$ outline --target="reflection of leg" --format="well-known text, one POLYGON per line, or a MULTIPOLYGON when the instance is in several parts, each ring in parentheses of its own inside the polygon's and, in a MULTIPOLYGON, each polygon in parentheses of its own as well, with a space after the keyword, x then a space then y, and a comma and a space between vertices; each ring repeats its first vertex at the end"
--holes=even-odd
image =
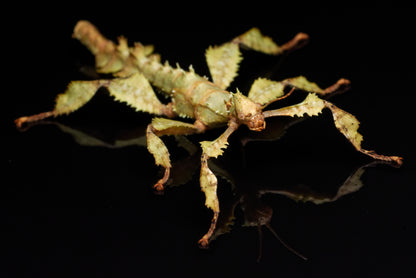
POLYGON ((167 135, 184 135, 202 132, 204 128, 198 124, 191 124, 173 120, 162 118, 154 118, 152 123, 148 125, 146 133, 147 139, 147 147, 150 153, 154 156, 156 164, 161 166, 165 168, 165 172, 163 177, 154 185, 154 189, 158 192, 162 192, 166 183, 169 179, 171 164, 169 156, 169 152, 166 146, 160 138, 160 136, 167 135))
POLYGON ((206 198, 205 205, 213 211, 213 216, 210 227, 208 231, 199 241, 199 245, 203 248, 207 248, 210 239, 214 232, 218 218, 219 214, 219 203, 217 193, 217 179, 208 166, 208 159, 211 157, 217 157, 223 153, 223 149, 227 147, 228 143, 227 141, 229 136, 237 129, 239 125, 235 121, 230 121, 229 125, 225 132, 219 137, 213 141, 205 141, 201 142, 201 144, 203 151, 201 158, 201 162, 200 183, 201 189, 204 193, 206 198))

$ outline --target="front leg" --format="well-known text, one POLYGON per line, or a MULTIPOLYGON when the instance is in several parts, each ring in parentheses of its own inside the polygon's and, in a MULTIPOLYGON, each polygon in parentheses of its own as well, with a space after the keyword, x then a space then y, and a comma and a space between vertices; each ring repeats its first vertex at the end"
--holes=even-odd
POLYGON ((201 248, 208 248, 209 241, 214 232, 218 218, 220 209, 219 208, 219 203, 217 193, 217 179, 208 166, 208 160, 211 156, 215 158, 223 154, 223 150, 228 146, 228 138, 234 131, 238 129, 239 125, 234 119, 231 119, 225 132, 221 135, 216 140, 212 141, 205 141, 201 142, 201 146, 203 150, 201 158, 201 162, 200 183, 201 189, 204 193, 206 198, 205 205, 213 211, 213 215, 210 227, 207 233, 199 240, 199 244, 201 248))
POLYGON ((307 116, 318 116, 325 107, 331 110, 334 122, 336 127, 356 149, 358 151, 375 159, 394 163, 398 166, 401 166, 403 158, 398 156, 389 156, 377 154, 376 152, 367 150, 361 147, 361 143, 363 140, 363 136, 357 131, 360 123, 353 115, 337 107, 333 104, 325 100, 321 99, 314 93, 310 93, 303 102, 295 105, 289 106, 274 110, 270 110, 263 112, 265 118, 277 116, 303 117, 305 113, 307 116))

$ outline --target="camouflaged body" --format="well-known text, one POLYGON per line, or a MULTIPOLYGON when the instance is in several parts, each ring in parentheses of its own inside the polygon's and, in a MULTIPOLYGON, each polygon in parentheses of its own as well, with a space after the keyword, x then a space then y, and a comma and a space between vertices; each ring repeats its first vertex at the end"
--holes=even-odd
POLYGON ((164 94, 171 98, 174 112, 180 116, 200 120, 205 126, 213 127, 226 124, 229 121, 230 111, 226 103, 231 103, 233 94, 220 88, 215 84, 200 76, 193 71, 191 66, 190 71, 185 71, 179 67, 175 68, 171 67, 168 63, 162 64, 154 59, 144 56, 136 58, 138 70, 155 86, 159 88, 164 94))
POLYGON ((362 135, 358 132, 359 122, 353 115, 339 108, 327 100, 331 96, 345 91, 349 88, 350 82, 342 78, 332 85, 324 89, 302 76, 286 79, 282 81, 274 81, 259 77, 254 81, 247 95, 238 92, 232 93, 226 90, 237 74, 241 56, 238 46, 243 45, 249 49, 272 55, 287 53, 303 46, 309 38, 305 33, 299 33, 283 45, 276 45, 271 38, 263 35, 257 28, 253 28, 230 41, 207 49, 205 55, 212 82, 196 74, 191 66, 187 72, 179 67, 173 68, 166 61, 163 65, 158 54, 152 54, 154 48, 137 43, 129 47, 126 38, 120 37, 117 44, 101 35, 95 26, 87 21, 79 21, 74 29, 73 37, 78 39, 95 55, 97 73, 111 74, 116 78, 108 79, 73 81, 69 84, 67 90, 58 96, 54 110, 28 116, 24 116, 15 120, 16 126, 20 128, 25 124, 60 115, 72 113, 87 103, 101 87, 106 88, 110 95, 138 111, 150 113, 156 115, 146 128, 146 146, 155 159, 155 164, 161 166, 165 169, 163 177, 152 187, 158 192, 163 192, 164 186, 169 182, 172 165, 168 149, 160 137, 167 135, 187 135, 204 132, 208 127, 227 126, 224 132, 213 141, 201 141, 201 159, 200 186, 205 195, 205 205, 214 212, 209 229, 198 242, 204 249, 212 238, 220 212, 219 201, 217 195, 217 178, 209 167, 208 160, 220 156, 227 147, 229 136, 243 124, 253 131, 263 131, 266 127, 265 119, 271 117, 291 117, 318 116, 325 108, 330 110, 336 127, 354 147, 358 151, 373 158, 398 165, 402 164, 402 157, 381 155, 361 147, 362 135), (288 97, 295 89, 307 92, 307 97, 300 103, 272 110, 263 111, 269 104, 288 97), (165 105, 158 99, 152 86, 158 88, 171 101, 165 105), (194 119, 194 124, 172 119, 178 116, 194 119), (285 92, 286 87, 292 90, 285 92))

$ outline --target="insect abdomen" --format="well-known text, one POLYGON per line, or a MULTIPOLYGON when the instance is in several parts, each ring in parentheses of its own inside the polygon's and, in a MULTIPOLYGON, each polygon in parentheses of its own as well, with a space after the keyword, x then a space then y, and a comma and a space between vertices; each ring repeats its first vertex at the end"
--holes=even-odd
POLYGON ((187 72, 180 68, 172 68, 168 63, 162 64, 158 61, 145 57, 139 59, 138 67, 140 71, 153 85, 157 87, 165 93, 170 96, 174 94, 177 89, 182 89, 190 86, 199 76, 192 72, 187 72))
POLYGON ((173 68, 167 63, 163 64, 143 56, 138 65, 139 69, 150 82, 172 98, 173 106, 174 110, 179 116, 193 118, 197 119, 209 127, 220 125, 227 122, 229 112, 225 104, 231 100, 231 93, 223 90, 213 83, 203 78, 191 71, 185 71, 179 67, 173 68))
POLYGON ((228 92, 221 89, 214 84, 205 80, 195 84, 191 92, 189 92, 189 98, 194 107, 195 118, 199 120, 209 127, 213 127, 227 123, 229 119, 229 111, 227 107, 227 103, 230 103, 232 97, 231 93, 228 92))

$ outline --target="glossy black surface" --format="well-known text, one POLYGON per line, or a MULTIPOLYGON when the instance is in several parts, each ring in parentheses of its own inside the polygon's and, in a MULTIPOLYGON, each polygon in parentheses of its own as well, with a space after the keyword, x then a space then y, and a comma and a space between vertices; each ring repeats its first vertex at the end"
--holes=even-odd
MULTIPOLYGON (((163 26, 146 26, 144 19, 132 20, 120 15, 114 24, 101 15, 73 14, 69 16, 29 17, 20 31, 18 43, 19 57, 10 69, 18 80, 6 94, 2 160, 5 171, 1 188, 2 240, 2 263, 7 274, 19 274, 23 277, 40 277, 44 275, 77 277, 81 276, 98 277, 111 273, 115 277, 136 277, 151 271, 154 278, 169 275, 220 277, 227 276, 252 277, 257 274, 294 277, 315 276, 348 277, 356 276, 401 277, 413 269, 415 241, 414 200, 415 187, 414 142, 414 62, 411 11, 397 10, 378 12, 348 10, 330 15, 325 10, 316 15, 303 12, 295 22, 292 15, 286 15, 269 24, 253 23, 241 24, 226 22, 210 26, 202 20, 190 27, 174 21, 163 26), (281 44, 300 31, 308 33, 312 39, 305 48, 284 57, 272 57, 244 50, 240 73, 231 87, 246 92, 255 78, 262 76, 276 80, 302 75, 325 87, 342 77, 352 80, 351 90, 330 100, 353 114, 361 121, 360 131, 364 137, 363 146, 383 154, 399 155, 405 158, 402 168, 379 165, 365 168, 361 178, 362 188, 335 201, 319 205, 295 201, 280 194, 266 194, 256 200, 259 188, 298 188, 332 198, 343 183, 358 168, 372 161, 355 150, 334 127, 330 113, 306 120, 291 127, 280 140, 244 142, 251 134, 243 128, 232 136, 226 155, 214 162, 226 178, 219 178, 219 194, 222 205, 232 204, 233 196, 244 194, 259 208, 273 209, 271 225, 286 242, 310 259, 306 262, 286 250, 264 226, 262 257, 257 263, 259 245, 257 227, 241 227, 250 211, 241 211, 242 203, 236 208, 234 225, 231 232, 218 237, 208 250, 200 250, 196 243, 208 228, 211 214, 204 206, 204 197, 199 188, 198 171, 183 185, 168 188, 164 196, 154 195, 150 187, 161 175, 146 147, 132 146, 121 148, 89 147, 78 144, 70 133, 62 131, 57 124, 81 131, 110 145, 119 140, 141 136, 152 117, 134 111, 120 103, 114 102, 104 91, 76 113, 34 126, 22 133, 13 127, 14 118, 51 109, 56 95, 64 90, 69 81, 90 78, 84 74, 93 63, 92 56, 77 42, 71 39, 72 28, 78 19, 89 19, 110 39, 122 34, 130 40, 153 44, 162 57, 185 68, 192 64, 198 74, 209 75, 203 56, 206 46, 224 42, 255 26, 281 44), (32 65, 30 73, 24 80, 24 60, 32 65), (235 189, 230 185, 234 178, 235 189)), ((173 138, 165 138, 173 160, 197 167, 198 159, 192 161, 173 138)), ((193 143, 214 138, 221 131, 210 131, 205 135, 189 137, 193 143)), ((180 170, 178 179, 189 174, 180 170)), ((294 97, 292 101, 299 101, 304 96, 294 97)))

